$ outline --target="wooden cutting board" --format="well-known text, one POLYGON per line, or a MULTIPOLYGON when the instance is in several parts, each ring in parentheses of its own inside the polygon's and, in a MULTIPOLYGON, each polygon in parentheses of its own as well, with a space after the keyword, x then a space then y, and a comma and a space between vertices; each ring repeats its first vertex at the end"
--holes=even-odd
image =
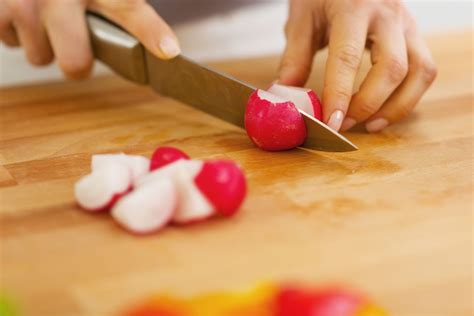
MULTIPOLYGON (((155 95, 147 88, 133 85, 114 76, 97 78, 81 82, 65 82, 0 89, 0 183, 1 257, 0 284, 18 303, 25 315, 109 315, 137 299, 159 290, 181 295, 191 295, 207 291, 243 288, 263 280, 301 280, 315 284, 343 283, 367 292, 395 315, 472 315, 472 256, 473 252, 472 185, 473 138, 472 31, 432 36, 430 43, 439 66, 439 78, 410 118, 374 136, 358 131, 346 134, 361 150, 348 153, 329 153, 298 150, 278 153, 263 152, 253 146, 243 131, 177 102, 155 95), (91 153, 120 152, 149 155, 157 145, 177 146, 196 158, 226 158, 235 160, 243 167, 248 178, 249 194, 240 213, 231 220, 216 220, 188 227, 171 227, 153 236, 137 238, 118 228, 107 215, 91 215, 80 211, 74 201, 72 188, 75 181, 88 172, 91 153)), ((263 88, 275 78, 278 57, 218 63, 214 66, 263 88)), ((318 57, 309 86, 321 91, 324 57, 324 53, 318 57)))

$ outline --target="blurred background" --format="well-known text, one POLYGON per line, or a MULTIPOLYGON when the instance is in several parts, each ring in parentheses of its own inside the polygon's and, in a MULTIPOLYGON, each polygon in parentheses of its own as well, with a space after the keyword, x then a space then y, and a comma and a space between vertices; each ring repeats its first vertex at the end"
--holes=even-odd
MULTIPOLYGON (((183 52, 189 56, 203 62, 215 60, 242 58, 255 56, 280 54, 284 46, 283 28, 287 14, 287 0, 280 0, 151 0, 153 4, 164 18, 172 25, 180 40, 183 52), (192 11, 188 8, 193 5, 192 11)), ((448 31, 454 29, 464 29, 473 27, 472 16, 472 2, 468 0, 460 1, 447 0, 431 1, 405 1, 407 6, 416 18, 420 28, 425 34, 448 31)), ((10 49, 0 43, 0 86, 6 86, 61 79, 62 75, 58 68, 55 64, 39 68, 28 65, 20 48, 10 49)), ((109 72, 104 66, 96 64, 94 74, 109 72)))

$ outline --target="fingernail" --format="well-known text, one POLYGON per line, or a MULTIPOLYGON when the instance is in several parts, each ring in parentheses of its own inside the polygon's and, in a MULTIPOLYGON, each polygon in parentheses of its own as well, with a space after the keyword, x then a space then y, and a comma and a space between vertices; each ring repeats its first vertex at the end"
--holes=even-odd
POLYGON ((342 123, 341 127, 341 131, 346 131, 353 127, 357 122, 356 121, 356 120, 350 117, 346 117, 342 123))
POLYGON ((160 49, 165 57, 168 58, 172 58, 180 54, 180 49, 176 40, 169 36, 163 37, 160 43, 160 49))
POLYGON ((389 122, 384 118, 378 118, 371 121, 366 124, 366 130, 371 133, 379 132, 380 131, 386 127, 388 126, 389 122))
POLYGON ((334 130, 337 131, 340 129, 344 115, 344 113, 340 110, 335 110, 331 115, 328 121, 327 125, 334 130))

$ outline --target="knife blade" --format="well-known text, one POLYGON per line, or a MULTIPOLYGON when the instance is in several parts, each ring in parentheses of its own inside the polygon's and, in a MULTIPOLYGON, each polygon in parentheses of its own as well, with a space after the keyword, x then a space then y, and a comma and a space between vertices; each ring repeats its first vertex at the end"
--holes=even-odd
MULTIPOLYGON (((157 92, 185 103, 214 116, 243 128, 246 103, 250 95, 256 88, 244 82, 195 62, 185 56, 181 55, 169 60, 161 60, 149 52, 132 36, 112 23, 94 14, 88 14, 87 17, 94 55, 122 76, 138 83, 150 85, 157 92)), ((307 129, 307 139, 301 147, 315 150, 339 152, 357 150, 356 146, 341 134, 331 129, 323 123, 300 110, 303 116, 307 129)))
MULTIPOLYGON (((246 83, 222 73, 199 64, 182 55, 170 60, 162 60, 146 51, 146 60, 149 84, 157 92, 181 101, 203 111, 240 127, 244 127, 245 106, 250 95, 256 88, 246 83)), ((303 147, 325 151, 335 151, 339 152, 357 150, 356 146, 346 138, 311 116, 300 110, 303 116, 307 129, 307 137, 303 147)))

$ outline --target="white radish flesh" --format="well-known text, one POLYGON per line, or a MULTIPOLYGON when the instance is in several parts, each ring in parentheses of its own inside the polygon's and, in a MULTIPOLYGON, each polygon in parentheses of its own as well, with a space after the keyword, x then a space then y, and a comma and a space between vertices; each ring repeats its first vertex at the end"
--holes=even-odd
POLYGON ((127 165, 130 169, 134 181, 143 176, 147 174, 149 171, 150 160, 145 157, 137 155, 127 155, 123 153, 117 154, 100 154, 92 156, 91 167, 93 172, 104 167, 112 162, 119 162, 127 165))
POLYGON ((178 207, 173 217, 172 222, 184 224, 203 220, 208 218, 215 214, 215 208, 204 195, 195 184, 194 179, 196 175, 192 171, 191 173, 184 168, 179 168, 175 175, 175 179, 179 197, 178 207))
POLYGON ((111 162, 80 179, 75 185, 75 197, 80 206, 89 211, 97 211, 108 210, 115 202, 119 198, 130 190, 132 183, 131 173, 128 167, 122 163, 116 162, 111 162))
POLYGON ((176 209, 177 203, 177 190, 172 180, 164 177, 155 181, 146 183, 125 196, 116 203, 112 210, 112 216, 121 226, 130 231, 137 234, 146 234, 157 231, 164 227, 171 219, 176 209))
POLYGON ((289 86, 278 84, 274 84, 267 90, 272 94, 274 94, 282 98, 289 100, 294 103, 297 108, 314 117, 320 120, 322 119, 322 106, 320 101, 316 94, 310 89, 306 88, 297 87, 289 86))

